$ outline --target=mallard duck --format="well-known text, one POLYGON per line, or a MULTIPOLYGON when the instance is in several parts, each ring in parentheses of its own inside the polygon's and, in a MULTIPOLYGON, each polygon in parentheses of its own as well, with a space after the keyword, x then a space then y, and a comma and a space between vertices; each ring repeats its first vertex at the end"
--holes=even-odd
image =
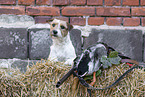
POLYGON ((76 71, 77 71, 77 74, 81 77, 83 77, 87 75, 92 75, 93 73, 93 82, 89 85, 94 85, 95 80, 96 82, 96 76, 95 78, 96 72, 97 71, 98 71, 102 65, 100 61, 101 57, 103 56, 107 58, 108 49, 106 45, 107 44, 102 43, 98 43, 96 44, 91 46, 84 50, 82 54, 74 60, 74 64, 77 68, 78 67, 76 71))

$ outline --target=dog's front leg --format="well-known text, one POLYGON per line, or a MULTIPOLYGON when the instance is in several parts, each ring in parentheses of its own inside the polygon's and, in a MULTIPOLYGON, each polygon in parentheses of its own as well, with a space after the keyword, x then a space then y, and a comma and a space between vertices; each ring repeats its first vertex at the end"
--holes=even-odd
POLYGON ((52 58, 50 57, 47 59, 54 62, 58 62, 57 58, 52 58))
POLYGON ((57 56, 56 58, 55 54, 51 53, 50 54, 48 58, 48 60, 56 62, 58 61, 57 56))
POLYGON ((64 64, 67 64, 72 65, 73 63, 74 58, 72 59, 70 59, 66 60, 64 64))

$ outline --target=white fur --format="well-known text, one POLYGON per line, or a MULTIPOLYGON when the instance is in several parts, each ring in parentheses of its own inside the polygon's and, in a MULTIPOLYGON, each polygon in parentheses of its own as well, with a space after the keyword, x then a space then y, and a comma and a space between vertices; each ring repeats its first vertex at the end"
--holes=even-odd
POLYGON ((65 62, 65 64, 70 64, 71 65, 72 64, 75 57, 76 57, 75 50, 70 39, 69 34, 65 37, 65 38, 60 40, 58 39, 53 39, 53 45, 49 48, 51 49, 49 57, 50 60, 56 61, 65 62))
POLYGON ((56 61, 65 62, 65 64, 67 64, 72 65, 74 58, 75 60, 76 55, 75 50, 70 39, 69 31, 68 33, 64 38, 62 35, 61 30, 59 30, 60 28, 59 29, 60 24, 56 25, 59 27, 54 30, 57 30, 58 34, 57 32, 58 37, 56 37, 52 36, 52 39, 53 43, 51 47, 50 48, 51 52, 50 50, 50 54, 48 58, 49 60, 56 61))
MULTIPOLYGON (((100 59, 96 59, 95 61, 95 65, 94 63, 93 59, 94 61, 93 57, 94 59, 94 55, 96 48, 98 48, 102 47, 106 49, 106 47, 102 44, 98 44, 95 46, 91 47, 91 50, 90 55, 91 61, 88 63, 89 69, 87 74, 90 75, 94 72, 98 71, 101 66, 99 60, 100 59)), ((106 52, 106 54, 107 54, 107 53, 106 52)), ((104 56, 105 56, 105 55, 104 54, 104 56)), ((107 58, 107 55, 106 56, 107 58)))

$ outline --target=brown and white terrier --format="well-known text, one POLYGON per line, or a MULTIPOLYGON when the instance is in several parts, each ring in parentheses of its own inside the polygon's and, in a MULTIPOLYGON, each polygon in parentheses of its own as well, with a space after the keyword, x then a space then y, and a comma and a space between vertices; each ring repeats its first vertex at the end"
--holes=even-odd
POLYGON ((74 47, 72 44, 71 39, 70 41, 70 36, 69 31, 74 27, 68 23, 67 22, 62 20, 54 19, 50 24, 50 35, 52 39, 53 43, 51 47, 50 46, 51 51, 50 49, 50 54, 48 58, 49 60, 56 61, 65 62, 65 64, 69 64, 70 65, 72 64, 74 59, 75 59, 76 55, 74 47))

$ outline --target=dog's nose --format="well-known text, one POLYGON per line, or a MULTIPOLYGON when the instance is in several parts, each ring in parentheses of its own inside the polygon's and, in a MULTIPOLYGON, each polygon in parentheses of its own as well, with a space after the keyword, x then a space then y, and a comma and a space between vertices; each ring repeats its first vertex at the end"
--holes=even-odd
POLYGON ((58 32, 55 30, 53 30, 53 34, 57 34, 58 32))

